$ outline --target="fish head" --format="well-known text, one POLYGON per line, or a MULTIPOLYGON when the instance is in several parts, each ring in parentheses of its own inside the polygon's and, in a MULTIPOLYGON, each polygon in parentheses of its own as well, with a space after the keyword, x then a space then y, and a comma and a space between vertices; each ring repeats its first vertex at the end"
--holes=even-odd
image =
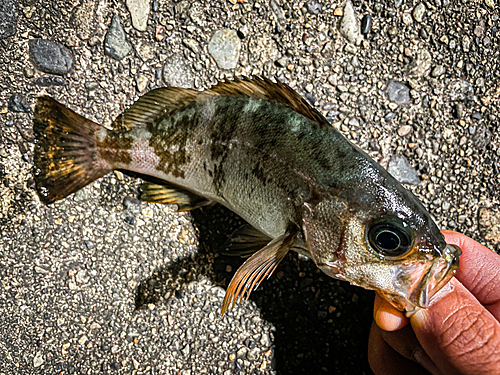
MULTIPOLYGON (((303 214, 303 229, 309 252, 320 269, 330 276, 347 281, 354 285, 374 290, 399 310, 411 313, 416 307, 424 308, 428 307, 432 297, 450 280, 458 267, 461 251, 457 246, 447 244, 438 228, 416 197, 408 191, 404 192, 398 191, 397 196, 390 198, 398 200, 398 204, 374 204, 366 206, 362 204, 354 204, 344 197, 328 197, 315 204, 306 203, 303 214)), ((350 191, 351 197, 356 192, 350 191)))

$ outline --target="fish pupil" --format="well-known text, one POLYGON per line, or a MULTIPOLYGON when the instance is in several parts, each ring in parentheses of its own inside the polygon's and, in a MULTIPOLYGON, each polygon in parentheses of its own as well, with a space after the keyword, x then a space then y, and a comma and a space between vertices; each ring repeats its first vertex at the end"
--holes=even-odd
POLYGON ((392 224, 380 224, 380 223, 372 226, 369 231, 368 238, 371 247, 380 254, 386 256, 400 256, 406 253, 410 248, 410 244, 411 240, 408 234, 403 230, 392 224))
POLYGON ((379 233, 376 237, 377 245, 382 248, 388 250, 393 250, 397 249, 400 245, 401 241, 399 237, 393 232, 386 230, 380 232, 379 233))

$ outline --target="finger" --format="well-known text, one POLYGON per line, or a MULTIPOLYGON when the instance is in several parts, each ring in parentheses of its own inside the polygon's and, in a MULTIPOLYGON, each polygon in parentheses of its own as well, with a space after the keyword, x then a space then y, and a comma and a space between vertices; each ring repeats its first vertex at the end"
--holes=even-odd
POLYGON ((458 245, 464 251, 460 259, 460 266, 455 276, 478 300, 482 304, 495 316, 497 320, 500 320, 500 256, 491 250, 462 234, 450 231, 443 231, 447 243, 458 245))
POLYGON ((381 336, 387 344, 403 357, 418 363, 433 375, 440 375, 442 374, 430 358, 425 352, 416 337, 411 326, 409 325, 395 332, 380 331, 381 336))
MULTIPOLYGON (((383 331, 374 323, 372 326, 369 338, 368 349, 368 358, 370 366, 376 375, 399 375, 403 374, 408 375, 428 375, 429 373, 417 363, 403 357, 399 354, 383 339, 382 334, 383 331)), ((397 332, 393 332, 392 334, 397 334, 397 332)))
POLYGON ((395 331, 400 329, 407 325, 409 321, 405 316, 403 312, 397 310, 388 302, 384 299, 378 294, 376 294, 374 305, 374 319, 378 326, 382 329, 386 331, 395 331))
POLYGON ((428 308, 419 310, 411 317, 410 321, 418 340, 431 359, 444 374, 491 374, 498 373, 500 360, 500 324, 457 279, 453 278, 450 282, 453 291, 443 296, 428 308))

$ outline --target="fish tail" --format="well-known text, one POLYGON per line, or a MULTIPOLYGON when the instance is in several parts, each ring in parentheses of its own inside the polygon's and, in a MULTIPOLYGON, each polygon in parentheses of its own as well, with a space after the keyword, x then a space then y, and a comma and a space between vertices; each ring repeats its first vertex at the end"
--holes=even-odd
POLYGON ((97 132, 105 133, 107 129, 79 115, 48 96, 41 96, 37 98, 33 123, 33 127, 35 135, 34 162, 34 177, 38 194, 43 203, 48 204, 64 198, 110 172, 114 168, 102 157, 97 144, 97 132))

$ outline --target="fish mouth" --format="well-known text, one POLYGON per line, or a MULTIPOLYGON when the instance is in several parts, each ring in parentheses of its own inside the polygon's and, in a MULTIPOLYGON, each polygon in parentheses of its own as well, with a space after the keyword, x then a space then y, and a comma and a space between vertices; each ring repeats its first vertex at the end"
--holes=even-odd
POLYGON ((442 256, 435 261, 423 277, 415 290, 409 295, 408 300, 412 306, 407 306, 405 310, 409 312, 417 307, 426 308, 430 305, 433 296, 443 288, 452 278, 459 266, 459 258, 462 253, 461 249, 457 246, 448 244, 445 248, 442 256))

